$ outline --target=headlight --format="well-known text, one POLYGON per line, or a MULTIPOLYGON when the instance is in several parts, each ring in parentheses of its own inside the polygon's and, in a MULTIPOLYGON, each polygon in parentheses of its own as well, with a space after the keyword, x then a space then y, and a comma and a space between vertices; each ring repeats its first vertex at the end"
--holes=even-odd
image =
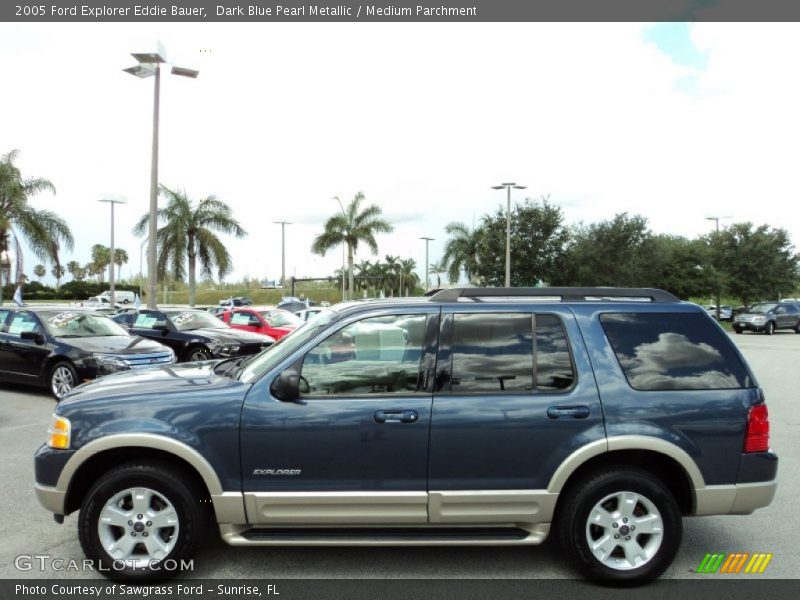
POLYGON ((71 426, 70 421, 66 418, 53 414, 50 428, 48 430, 48 439, 47 444, 50 448, 59 449, 68 449, 70 445, 71 435, 71 426))
POLYGON ((766 317, 762 316, 755 316, 753 320, 754 323, 763 323, 766 321, 766 317))
POLYGON ((95 354, 94 357, 99 369, 108 373, 112 373, 117 371, 130 369, 130 365, 120 357, 113 355, 95 354))

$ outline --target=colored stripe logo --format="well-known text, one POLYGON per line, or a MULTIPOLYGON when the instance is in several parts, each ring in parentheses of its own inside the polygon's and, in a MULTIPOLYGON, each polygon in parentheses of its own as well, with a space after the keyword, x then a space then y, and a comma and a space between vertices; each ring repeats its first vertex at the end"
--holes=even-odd
POLYGON ((723 574, 758 574, 763 573, 774 555, 770 553, 706 553, 696 571, 697 573, 708 574, 720 573, 723 574))

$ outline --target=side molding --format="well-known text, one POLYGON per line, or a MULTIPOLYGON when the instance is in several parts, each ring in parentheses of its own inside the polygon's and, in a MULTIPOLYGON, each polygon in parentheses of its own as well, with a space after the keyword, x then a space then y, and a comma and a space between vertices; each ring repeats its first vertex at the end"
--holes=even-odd
POLYGON ((240 492, 225 492, 213 467, 200 453, 183 442, 161 435, 143 433, 139 434, 113 434, 96 439, 79 449, 69 460, 62 470, 54 490, 60 493, 63 513, 63 501, 72 479, 80 467, 90 458, 99 453, 117 448, 136 447, 161 450, 184 460, 201 476, 209 492, 218 523, 239 523, 246 522, 243 497, 240 492))
POLYGON ((675 460, 684 470, 688 476, 695 492, 706 487, 703 477, 697 465, 688 453, 678 446, 663 439, 651 436, 616 436, 594 441, 578 449, 565 459, 553 475, 546 490, 551 493, 560 493, 568 479, 580 466, 593 457, 609 452, 623 450, 646 450, 665 455, 675 460))
POLYGON ((83 463, 97 453, 113 449, 127 447, 140 447, 161 450, 181 458, 187 462, 199 473, 206 485, 211 495, 219 495, 223 493, 223 489, 214 469, 200 453, 184 443, 171 438, 159 435, 141 433, 143 434, 115 434, 96 439, 82 447, 68 460, 59 477, 56 488, 66 492, 73 477, 83 463))

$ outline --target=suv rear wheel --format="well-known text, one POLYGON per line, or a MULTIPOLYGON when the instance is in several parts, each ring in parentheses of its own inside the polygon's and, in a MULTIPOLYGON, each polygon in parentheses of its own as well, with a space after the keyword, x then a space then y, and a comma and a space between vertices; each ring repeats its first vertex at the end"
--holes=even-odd
POLYGON ((664 484, 644 471, 631 467, 620 466, 606 468, 591 473, 570 486, 558 514, 558 535, 561 546, 580 571, 587 577, 621 581, 642 581, 659 577, 672 562, 680 545, 682 534, 681 512, 674 498, 664 484))
POLYGON ((105 474, 92 487, 82 504, 78 524, 78 533, 84 553, 104 574, 114 579, 166 579, 178 574, 184 561, 192 557, 204 533, 208 518, 208 509, 199 500, 205 496, 205 492, 192 485, 185 474, 167 464, 157 463, 127 463, 105 474))

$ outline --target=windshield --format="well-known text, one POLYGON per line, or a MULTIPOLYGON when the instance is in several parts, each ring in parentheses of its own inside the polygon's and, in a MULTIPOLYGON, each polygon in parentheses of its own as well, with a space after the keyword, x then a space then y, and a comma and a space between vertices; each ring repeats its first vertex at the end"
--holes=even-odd
POLYGON ((252 360, 246 364, 241 373, 240 380, 246 383, 250 382, 259 377, 277 363, 314 336, 318 332, 326 327, 338 314, 332 310, 324 310, 312 318, 290 335, 282 338, 277 342, 259 354, 252 360))
POLYGON ((302 319, 301 319, 292 313, 284 310, 273 310, 271 311, 262 311, 260 313, 271 327, 283 327, 287 326, 292 327, 296 327, 303 323, 302 319))
POLYGON ((216 317, 206 312, 200 311, 185 311, 187 312, 173 313, 167 315, 170 320, 178 331, 187 331, 206 328, 229 328, 226 324, 216 317))
POLYGON ((40 315, 49 333, 55 337, 88 337, 111 336, 129 336, 130 334, 109 318, 100 314, 65 311, 56 313, 41 313, 40 315))
POLYGON ((751 307, 748 311, 749 313, 760 314, 765 314, 776 308, 777 304, 773 303, 760 303, 751 307))

